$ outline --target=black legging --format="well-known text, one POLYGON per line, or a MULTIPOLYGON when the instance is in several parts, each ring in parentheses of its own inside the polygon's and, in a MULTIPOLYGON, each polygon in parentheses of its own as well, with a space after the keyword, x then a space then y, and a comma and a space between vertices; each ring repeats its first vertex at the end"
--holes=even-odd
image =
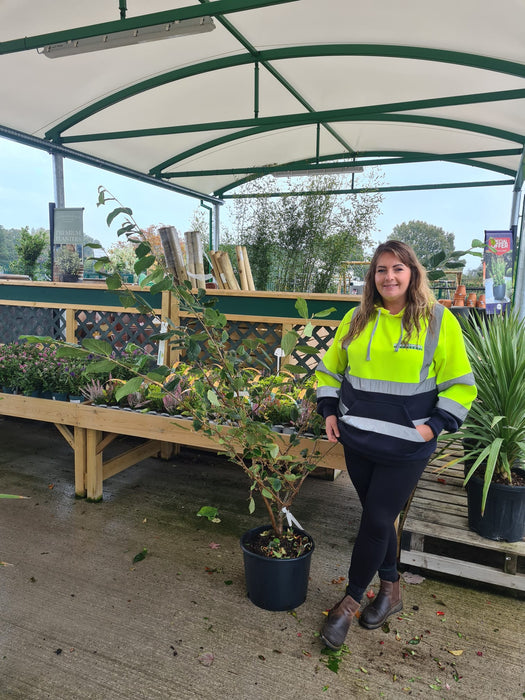
POLYGON ((382 580, 396 581, 398 577, 397 568, 397 535, 395 527, 395 520, 406 503, 423 472, 428 460, 407 462, 401 465, 392 465, 385 461, 375 461, 345 448, 345 456, 348 472, 358 494, 363 510, 358 534, 353 549, 348 576, 347 593, 359 602, 377 571, 382 580))

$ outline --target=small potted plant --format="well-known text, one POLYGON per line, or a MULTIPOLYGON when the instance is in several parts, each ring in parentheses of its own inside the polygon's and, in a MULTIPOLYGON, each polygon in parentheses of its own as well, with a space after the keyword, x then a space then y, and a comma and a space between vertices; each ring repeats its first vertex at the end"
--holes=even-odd
MULTIPOLYGON (((480 319, 478 323, 468 322, 464 327, 465 342, 478 391, 478 395, 464 423, 458 432, 445 438, 446 443, 461 438, 464 447, 465 481, 467 491, 469 528, 488 539, 514 541, 520 540, 525 534, 525 472, 523 468, 525 457, 525 322, 512 313, 480 319)), ((455 460, 445 465, 445 469, 460 460, 455 460)))
POLYGON ((73 282, 78 281, 79 276, 83 268, 82 260, 76 251, 72 250, 66 246, 61 246, 55 254, 55 263, 59 271, 60 281, 67 282, 73 282))

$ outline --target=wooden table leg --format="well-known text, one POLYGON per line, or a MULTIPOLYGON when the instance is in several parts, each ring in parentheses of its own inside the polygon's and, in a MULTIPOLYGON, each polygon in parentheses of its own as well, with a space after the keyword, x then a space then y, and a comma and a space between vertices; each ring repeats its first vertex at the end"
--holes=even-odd
POLYGON ((102 436, 101 431, 90 429, 86 429, 86 488, 88 500, 97 501, 102 500, 103 494, 103 454, 97 448, 102 436))
POLYGON ((78 497, 86 497, 86 473, 87 469, 86 460, 86 429, 78 427, 74 427, 74 454, 75 476, 75 495, 78 497))

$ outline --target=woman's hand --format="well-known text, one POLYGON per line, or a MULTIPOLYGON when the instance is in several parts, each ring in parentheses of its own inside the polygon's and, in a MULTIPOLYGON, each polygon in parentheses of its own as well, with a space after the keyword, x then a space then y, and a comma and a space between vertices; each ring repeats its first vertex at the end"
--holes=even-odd
POLYGON ((429 425, 423 424, 416 426, 416 429, 427 443, 429 441, 431 440, 435 437, 433 432, 429 425))
POLYGON ((337 423, 337 415, 328 415, 325 420, 325 426, 327 438, 330 442, 337 442, 340 435, 337 423))

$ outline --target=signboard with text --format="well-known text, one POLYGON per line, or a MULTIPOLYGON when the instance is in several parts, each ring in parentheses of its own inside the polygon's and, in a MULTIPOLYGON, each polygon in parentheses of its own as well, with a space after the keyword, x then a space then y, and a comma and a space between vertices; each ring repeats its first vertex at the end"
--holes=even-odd
POLYGON ((76 281, 83 275, 83 247, 84 243, 83 220, 83 208, 55 208, 54 212, 53 279, 63 281, 76 281))
POLYGON ((487 314, 503 313, 510 303, 510 298, 513 270, 514 257, 513 232, 505 229, 504 231, 485 231, 484 271, 486 306, 487 314))

